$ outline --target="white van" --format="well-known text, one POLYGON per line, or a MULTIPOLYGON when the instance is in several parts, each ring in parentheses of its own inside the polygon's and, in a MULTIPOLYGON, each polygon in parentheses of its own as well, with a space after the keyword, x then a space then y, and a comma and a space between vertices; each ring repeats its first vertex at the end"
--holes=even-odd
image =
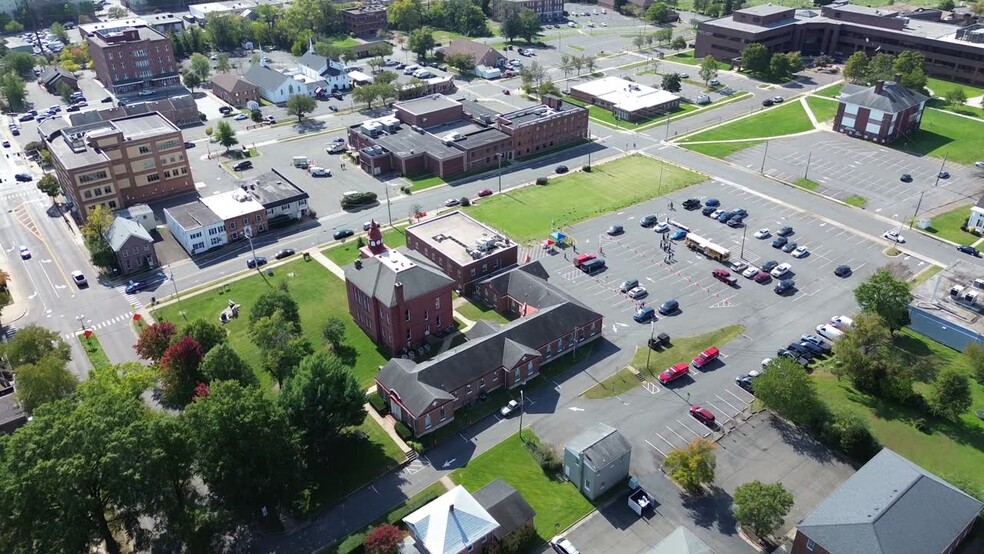
POLYGON ((413 73, 413 77, 420 79, 424 79, 431 78, 433 75, 429 70, 425 69, 419 69, 413 73))
POLYGON ((409 65, 403 71, 404 75, 411 75, 415 72, 419 70, 421 68, 417 65, 409 65))
POLYGON ((852 327, 853 325, 853 321, 849 316, 843 315, 832 317, 829 324, 839 330, 843 331, 852 327))
POLYGON ((306 156, 294 156, 292 159, 292 165, 298 168, 307 169, 309 165, 308 160, 306 156))
POLYGON ((843 337, 844 333, 831 325, 827 324, 821 324, 816 327, 816 331, 820 336, 829 340, 833 342, 838 340, 843 337))

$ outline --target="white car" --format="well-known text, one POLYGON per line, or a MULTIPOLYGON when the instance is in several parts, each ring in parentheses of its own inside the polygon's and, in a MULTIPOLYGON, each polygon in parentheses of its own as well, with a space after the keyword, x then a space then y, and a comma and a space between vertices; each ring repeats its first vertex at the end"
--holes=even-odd
POLYGON ((658 222, 654 227, 654 231, 658 233, 664 233, 668 231, 669 229, 669 225, 665 222, 658 222))
POLYGON ((771 272, 772 277, 776 278, 780 278, 787 274, 791 270, 791 265, 788 263, 782 263, 774 268, 771 272))
POLYGON ((580 554, 578 550, 574 546, 569 539, 561 535, 559 535, 552 538, 549 543, 558 554, 580 554))
POLYGON ((78 270, 73 270, 71 274, 73 281, 79 288, 87 287, 88 285, 87 280, 83 273, 78 270))
POLYGON ((832 317, 829 324, 838 329, 842 331, 851 328, 853 325, 853 321, 850 317, 843 315, 832 317))
POLYGON ((234 120, 239 121, 248 119, 250 117, 246 114, 244 113, 238 113, 234 118, 234 120))
POLYGON ((817 334, 824 338, 833 342, 838 340, 843 337, 843 332, 829 324, 822 324, 818 326, 817 325, 816 330, 817 334))
POLYGON ((633 299, 641 298, 648 294, 647 290, 641 286, 637 286, 628 291, 628 296, 633 299))
POLYGON ((336 142, 326 147, 326 152, 330 154, 335 154, 343 152, 347 150, 347 145, 343 142, 340 143, 336 142))
POLYGON ((976 161, 975 164, 976 167, 980 168, 984 168, 984 161, 976 161))
POLYGON ((730 269, 736 273, 740 273, 744 272, 749 265, 743 261, 736 261, 731 264, 730 269))
POLYGON ((795 258, 801 258, 807 255, 810 252, 806 246, 800 246, 793 250, 792 255, 795 258))
POLYGON ((757 267, 750 265, 746 270, 741 273, 745 278, 751 279, 755 277, 759 271, 757 267))
POLYGON ((715 220, 726 210, 722 209, 716 209, 710 216, 710 218, 715 220))
POLYGON ((459 199, 451 198, 446 201, 445 204, 446 207, 451 207, 456 206, 460 204, 460 200, 459 199))
POLYGON ((904 237, 900 235, 897 231, 892 230, 884 232, 883 237, 887 239, 896 243, 905 243, 906 241, 904 237))
POLYGON ((510 400, 505 406, 500 409, 500 414, 504 417, 508 417, 513 414, 519 410, 519 403, 515 400, 510 400))
POLYGON ((762 360, 761 364, 762 372, 764 372, 772 361, 772 358, 766 358, 762 360))
POLYGON ((577 26, 578 25, 574 22, 568 22, 567 26, 571 28, 576 28, 577 26))
POLYGON ((330 170, 322 167, 316 166, 311 169, 311 175, 314 177, 327 177, 331 176, 330 170))
POLYGON ((771 231, 767 228, 762 228, 755 232, 754 237, 758 239, 765 239, 771 236, 771 231))

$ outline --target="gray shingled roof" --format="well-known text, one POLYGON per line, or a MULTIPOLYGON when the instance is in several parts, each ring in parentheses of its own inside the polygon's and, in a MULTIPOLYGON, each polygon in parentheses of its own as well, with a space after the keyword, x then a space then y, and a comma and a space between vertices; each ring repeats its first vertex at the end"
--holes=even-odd
POLYGON ((399 402, 414 415, 419 415, 434 402, 440 400, 449 401, 454 400, 453 395, 419 381, 419 373, 413 371, 416 365, 413 361, 401 358, 393 358, 382 367, 377 375, 377 379, 388 389, 397 393, 399 402))
POLYGON ((38 79, 46 85, 50 85, 58 78, 68 78, 77 81, 77 78, 70 72, 60 67, 49 67, 43 71, 38 79))
POLYGON ((472 496, 498 523, 499 527, 494 534, 497 538, 503 538, 533 519, 536 513, 521 494, 509 484, 497 478, 484 487, 475 492, 472 496))
POLYGON ((244 76, 246 80, 256 85, 257 87, 268 90, 275 90, 281 86, 285 81, 292 78, 282 73, 261 65, 257 64, 250 67, 244 76))
POLYGON ((222 89, 233 93, 247 91, 257 86, 238 75, 230 73, 220 73, 212 76, 210 80, 215 85, 222 89))
POLYGON ((105 232, 105 238, 114 252, 118 252, 119 250, 131 236, 135 236, 147 242, 153 242, 152 238, 144 227, 138 223, 134 221, 120 217, 116 217, 110 226, 105 232))
POLYGON ((853 85, 845 85, 842 89, 839 100, 846 103, 854 104, 864 107, 889 113, 896 113, 929 100, 929 98, 917 92, 911 90, 893 81, 885 81, 880 93, 875 92, 875 86, 867 87, 860 87, 853 85))
POLYGON ((431 292, 442 287, 452 285, 454 281, 432 268, 413 263, 407 268, 397 272, 377 258, 361 259, 361 269, 356 269, 355 264, 350 264, 344 268, 345 278, 367 295, 375 298, 388 307, 392 307, 396 305, 395 285, 402 282, 404 300, 410 300, 431 292))
POLYGON ((685 527, 679 526, 670 534, 648 552, 648 554, 716 554, 713 549, 685 527))
POLYGON ((570 441, 565 448, 576 452, 580 452, 593 468, 598 469, 606 466, 614 460, 631 451, 631 446, 615 428, 602 423, 598 423, 570 441))
POLYGON ((558 289, 548 284, 546 280, 550 275, 538 261, 522 265, 515 271, 511 271, 499 274, 484 281, 479 285, 489 283, 498 296, 508 296, 520 302, 535 306, 539 309, 565 302, 578 302, 577 300, 558 289))
POLYGON ((963 530, 980 512, 984 504, 886 447, 825 499, 797 526, 800 531, 831 554, 919 554, 944 551, 963 530))

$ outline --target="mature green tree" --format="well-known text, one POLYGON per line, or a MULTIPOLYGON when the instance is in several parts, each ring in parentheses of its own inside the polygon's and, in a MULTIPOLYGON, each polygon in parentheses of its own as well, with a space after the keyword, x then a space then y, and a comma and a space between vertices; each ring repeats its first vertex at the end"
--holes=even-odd
POLYGON ((54 22, 49 28, 49 32, 60 40, 65 44, 69 44, 71 42, 68 37, 68 34, 62 24, 58 22, 54 22))
POLYGON ((683 37, 679 36, 674 38, 673 38, 670 44, 670 48, 676 50, 684 50, 687 46, 686 40, 683 37))
POLYGON ((894 276, 887 269, 880 269, 855 289, 855 298, 862 310, 878 314, 884 320, 890 331, 895 332, 909 323, 908 306, 912 299, 909 283, 894 276))
MULTIPOLYGON (((585 69, 590 73, 595 71, 597 59, 594 55, 586 55, 581 57, 582 58, 585 69)), ((530 65, 540 65, 536 62, 534 62, 530 65)), ((540 80, 542 81, 542 77, 540 80)))
POLYGON ((955 8, 955 4, 954 0, 941 0, 937 6, 937 9, 944 11, 951 11, 955 8))
POLYGON ((839 378, 847 378, 859 390, 878 395, 885 380, 886 364, 891 357, 892 335, 882 318, 875 313, 861 313, 856 317, 852 328, 848 329, 843 338, 834 344, 834 352, 839 363, 832 368, 832 372, 839 378))
POLYGON ((193 91, 197 87, 201 85, 202 81, 199 75, 193 71, 186 71, 182 76, 182 81, 184 85, 193 91))
POLYGON ((677 92, 681 90, 681 76, 677 73, 668 73, 663 75, 661 83, 661 88, 670 92, 677 92))
POLYGON ((915 50, 903 50, 894 60, 892 65, 893 73, 903 75, 909 74, 918 69, 920 70, 924 69, 925 59, 922 53, 915 50))
POLYGON ((104 206, 100 204, 91 209, 86 220, 81 229, 83 235, 86 240, 92 240, 98 238, 102 238, 106 230, 108 230, 113 220, 111 212, 104 206))
POLYGON ((902 79, 901 84, 905 87, 913 90, 925 92, 928 79, 922 68, 917 68, 912 71, 901 75, 902 79))
POLYGON ((475 68, 475 62, 474 55, 467 53, 455 53, 445 57, 445 61, 451 66, 463 73, 471 73, 475 68))
POLYGON ((770 63, 770 68, 769 72, 775 79, 786 79, 790 77, 791 73, 791 65, 788 56, 784 53, 774 53, 771 58, 770 63))
POLYGON ((301 361, 297 369, 285 382, 280 397, 280 402, 287 417, 299 434, 303 445, 312 454, 324 455, 329 453, 334 442, 347 428, 361 424, 365 416, 364 405, 366 401, 365 394, 349 367, 345 366, 339 358, 324 352, 318 352, 308 356, 301 361))
POLYGON ((522 36, 522 23, 519 16, 519 11, 514 4, 507 2, 501 2, 504 6, 503 10, 504 12, 500 28, 500 34, 506 38, 511 43, 518 37, 522 36))
POLYGON ((520 11, 518 15, 520 26, 520 32, 519 36, 528 42, 532 43, 535 39, 539 37, 543 29, 540 19, 537 13, 532 10, 527 8, 520 11))
POLYGON ((296 116, 299 124, 305 115, 314 111, 317 106, 315 99, 306 95, 293 95, 288 98, 286 106, 287 113, 290 115, 296 116))
POLYGON ((542 100, 544 96, 551 95, 557 96, 561 96, 562 94, 560 90, 554 82, 550 80, 546 80, 541 83, 537 89, 537 93, 538 97, 542 100))
POLYGON ((9 34, 14 34, 21 33, 24 29, 24 25, 19 22, 15 20, 12 20, 7 22, 4 26, 4 30, 9 34))
POLYGON ((55 203, 55 199, 61 192, 61 188, 57 178, 54 173, 45 173, 38 182, 37 187, 38 189, 51 198, 53 204, 55 203))
POLYGON ((72 95, 75 91, 69 84, 65 82, 59 81, 56 88, 58 94, 66 104, 72 104, 72 95))
POLYGON ((662 463, 669 476, 678 484, 690 493, 700 493, 703 485, 714 481, 716 462, 714 452, 715 444, 711 441, 699 437, 694 439, 685 447, 671 450, 662 463))
POLYGON ((365 103, 370 110, 374 101, 379 100, 379 89, 372 86, 358 86, 352 92, 353 101, 360 103, 365 103))
POLYGON ((667 44, 673 41, 673 28, 661 28, 656 31, 653 34, 654 39, 660 44, 667 44))
POLYGON ((6 100, 9 107, 13 110, 20 110, 25 107, 26 87, 24 80, 15 73, 11 71, 4 74, 0 79, 0 90, 6 100))
POLYGON ((760 43, 751 43, 744 48, 741 55, 742 67, 749 72, 760 74, 767 74, 770 70, 770 65, 771 55, 766 47, 760 43))
POLYGON ((232 68, 230 62, 229 55, 225 53, 220 53, 217 55, 216 66, 216 70, 220 73, 225 73, 229 72, 232 68))
POLYGON ((646 10, 646 19, 654 23, 658 24, 666 22, 668 20, 670 11, 669 7, 663 2, 655 2, 646 10))
POLYGON ((417 58, 421 60, 425 59, 428 52, 434 48, 436 44, 431 28, 425 26, 411 31, 408 42, 408 49, 416 54, 417 58))
POLYGON ((85 381, 79 384, 78 389, 84 396, 91 396, 103 394, 122 394, 136 399, 157 380, 157 372, 156 367, 137 362, 126 362, 121 364, 107 366, 90 370, 85 381))
POLYGON ((768 537, 780 529, 794 502, 793 496, 785 489, 781 483, 766 484, 756 480, 741 485, 736 488, 733 497, 735 518, 741 524, 749 528, 760 538, 768 537))
POLYGON ((325 322, 322 328, 322 339, 334 352, 338 352, 343 345, 346 331, 344 323, 339 317, 329 317, 325 322))
POLYGON ((698 74, 707 86, 709 81, 717 77, 717 60, 711 55, 707 55, 702 61, 698 74))
POLYGON ((861 83, 867 80, 869 72, 869 65, 870 61, 867 55, 864 51, 860 50, 855 52, 846 60, 843 72, 844 77, 849 81, 855 83, 861 83))
POLYGON ((95 266, 105 270, 109 270, 116 267, 117 263, 117 259, 115 253, 110 246, 106 239, 102 237, 100 237, 86 241, 86 246, 90 253, 90 257, 92 262, 95 266))
MULTIPOLYGON (((244 39, 249 36, 250 22, 238 14, 209 15, 205 28, 212 45, 219 50, 231 50, 238 47, 244 39)), ((208 74, 199 72, 200 76, 208 74)), ((203 52, 197 49, 191 51, 203 52)))
POLYGON ((268 400, 262 391, 254 387, 244 387, 232 381, 212 382, 208 396, 199 399, 186 408, 184 416, 188 434, 195 451, 197 472, 207 485, 210 496, 222 507, 238 514, 258 519, 262 509, 275 510, 292 499, 296 491, 301 469, 297 437, 279 404, 268 400))
POLYGON ((10 52, 3 56, 3 66, 5 71, 13 71, 20 77, 24 79, 29 79, 34 77, 33 71, 38 59, 30 54, 22 52, 10 52))
POLYGON ((931 412, 938 417, 950 420, 956 420, 970 408, 973 400, 971 390, 970 379, 964 374, 953 368, 944 368, 934 380, 932 389, 927 400, 931 412))
POLYGON ((239 143, 239 141, 236 137, 236 132, 227 121, 221 120, 216 124, 215 131, 215 137, 217 142, 228 150, 233 146, 239 143))
POLYGON ((21 365, 16 368, 16 396, 26 412, 32 413, 41 405, 68 397, 76 388, 78 381, 72 372, 68 369, 65 361, 54 355, 48 355, 37 362, 21 365))
POLYGON ((805 68, 805 64, 803 61, 802 56, 800 52, 790 52, 786 54, 786 55, 790 73, 796 73, 803 70, 805 68))
POLYGON ((36 324, 32 324, 19 329, 15 336, 3 346, 3 354, 7 359, 11 367, 15 369, 26 364, 35 364, 50 356, 67 363, 71 358, 70 346, 63 341, 59 333, 47 329, 36 324))
POLYGON ((421 0, 396 0, 387 8, 387 17, 390 27, 408 33, 420 27, 423 19, 424 9, 421 0))
POLYGON ((6 552, 84 552, 103 541, 106 552, 113 554, 121 553, 120 539, 124 538, 138 549, 147 549, 148 533, 141 524, 140 518, 156 516, 162 492, 160 467, 168 463, 151 432, 153 415, 139 399, 122 394, 104 393, 52 402, 37 410, 31 423, 5 439, 0 457, 0 487, 4 500, 4 509, 0 517, 0 547, 6 552))
POLYGON ((200 53, 195 53, 190 56, 189 62, 190 68, 190 72, 196 74, 199 78, 201 83, 207 80, 211 72, 211 63, 208 57, 200 53))
POLYGON ((107 9, 107 17, 112 20, 126 18, 129 14, 125 7, 119 6, 112 6, 107 9))
POLYGON ((646 38, 642 35, 638 35, 632 38, 632 42, 635 47, 641 52, 646 44, 646 38))
POLYGON ((217 345, 208 352, 202 360, 199 369, 204 378, 210 382, 225 380, 235 381, 244 386, 258 385, 258 381, 251 367, 226 341, 217 345))
POLYGON ((972 342, 967 344, 962 354, 962 360, 964 364, 970 371, 974 377, 980 384, 984 385, 984 346, 979 342, 972 342))
POLYGON ((765 372, 755 379, 755 394, 765 405, 795 423, 818 428, 826 419, 826 408, 816 391, 814 382, 803 367, 791 360, 784 358, 776 358, 770 363, 765 372))
POLYGON ((867 78, 870 83, 879 80, 894 80, 895 73, 894 66, 895 59, 892 55, 885 53, 878 53, 869 61, 867 78))
POLYGON ((279 310, 285 320, 293 324, 295 330, 299 331, 300 327, 300 322, 299 309, 296 302, 290 294, 286 284, 281 284, 280 286, 263 294, 256 300, 249 313, 249 321, 251 326, 261 318, 273 315, 273 313, 279 310))
POLYGON ((967 99, 966 91, 962 87, 958 87, 945 91, 944 97, 948 105, 953 107, 962 105, 967 99))
POLYGON ((282 387, 287 378, 292 374, 302 359, 313 352, 311 345, 300 333, 299 327, 293 325, 287 320, 282 311, 276 310, 272 315, 263 317, 250 325, 250 336, 255 344, 260 347, 263 357, 263 367, 277 380, 278 385, 282 387))
POLYGON ((213 348, 226 341, 227 334, 224 328, 217 324, 203 318, 199 318, 184 327, 182 335, 191 337, 201 347, 203 355, 211 351, 213 348))

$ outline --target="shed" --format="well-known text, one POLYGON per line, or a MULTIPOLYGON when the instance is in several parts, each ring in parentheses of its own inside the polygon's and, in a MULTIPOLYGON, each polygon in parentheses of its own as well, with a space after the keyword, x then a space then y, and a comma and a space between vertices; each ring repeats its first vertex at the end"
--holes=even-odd
POLYGON ((599 423, 576 437, 565 445, 564 454, 564 475, 590 500, 594 500, 628 477, 632 447, 616 429, 605 424, 599 423))

